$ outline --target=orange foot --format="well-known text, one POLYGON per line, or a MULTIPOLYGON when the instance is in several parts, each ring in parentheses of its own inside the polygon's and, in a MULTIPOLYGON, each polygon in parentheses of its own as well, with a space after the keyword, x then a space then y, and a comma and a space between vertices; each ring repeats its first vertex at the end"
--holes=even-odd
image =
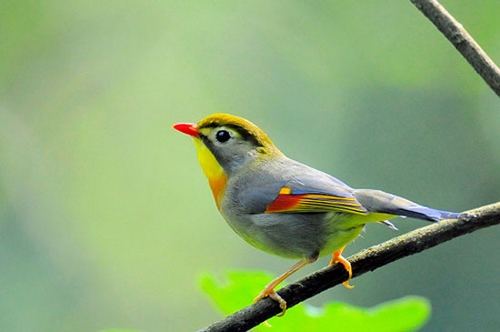
POLYGON ((353 289, 355 287, 351 285, 350 286, 349 282, 352 277, 352 268, 350 262, 343 257, 342 253, 346 246, 345 246, 340 249, 336 251, 332 254, 332 258, 329 264, 329 266, 331 266, 337 263, 338 263, 342 264, 347 271, 349 275, 348 279, 344 282, 343 283, 344 286, 349 289, 353 289))
POLYGON ((287 304, 285 300, 271 288, 269 288, 266 286, 262 292, 260 292, 258 296, 254 299, 254 303, 268 296, 275 301, 277 301, 282 311, 281 313, 276 316, 278 317, 282 317, 285 313, 287 308, 287 304))
POLYGON ((282 311, 278 316, 279 318, 285 314, 287 308, 287 304, 285 300, 273 290, 277 286, 292 274, 304 266, 315 261, 318 257, 312 257, 314 258, 304 259, 300 261, 295 264, 288 270, 265 286, 262 292, 260 292, 258 296, 254 299, 254 303, 268 296, 275 301, 277 301, 282 311))

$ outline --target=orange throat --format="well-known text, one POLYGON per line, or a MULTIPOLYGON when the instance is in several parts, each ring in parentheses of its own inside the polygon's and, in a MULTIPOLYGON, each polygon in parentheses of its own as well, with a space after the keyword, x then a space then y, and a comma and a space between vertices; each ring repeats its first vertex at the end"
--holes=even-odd
POLYGON ((221 199, 223 196, 227 180, 227 176, 225 175, 219 175, 221 176, 210 178, 209 179, 209 184, 211 189, 218 209, 220 210, 220 203, 221 199))

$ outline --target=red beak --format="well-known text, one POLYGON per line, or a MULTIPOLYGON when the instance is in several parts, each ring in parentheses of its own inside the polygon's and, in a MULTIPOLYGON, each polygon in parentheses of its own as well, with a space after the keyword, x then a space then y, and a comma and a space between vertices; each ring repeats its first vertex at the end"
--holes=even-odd
POLYGON ((185 134, 198 138, 199 133, 198 132, 197 125, 192 123, 179 123, 174 125, 173 124, 173 128, 185 134))

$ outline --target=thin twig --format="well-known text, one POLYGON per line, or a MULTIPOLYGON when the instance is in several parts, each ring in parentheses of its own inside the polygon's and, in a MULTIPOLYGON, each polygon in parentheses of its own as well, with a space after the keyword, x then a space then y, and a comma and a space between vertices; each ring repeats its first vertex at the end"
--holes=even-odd
MULTIPOLYGON (((397 260, 433 247, 457 237, 494 225, 500 224, 500 202, 482 207, 468 212, 475 216, 465 219, 458 219, 446 220, 421 228, 365 250, 348 258, 353 268, 353 277, 357 277, 365 273, 376 269, 397 260)), ((347 277, 347 273, 341 265, 337 264, 318 271, 302 279, 279 290, 279 294, 286 300, 289 308, 325 290, 342 283, 347 277)), ((212 331, 247 331, 282 311, 274 300, 266 298, 231 315, 201 330, 205 332, 212 331)))
POLYGON ((472 37, 458 21, 436 0, 410 0, 437 28, 454 46, 477 72, 496 94, 500 97, 500 70, 472 37))

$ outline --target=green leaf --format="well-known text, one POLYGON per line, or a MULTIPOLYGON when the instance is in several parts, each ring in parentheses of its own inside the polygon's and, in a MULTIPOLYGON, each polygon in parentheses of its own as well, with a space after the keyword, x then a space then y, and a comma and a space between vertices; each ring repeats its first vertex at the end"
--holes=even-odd
MULTIPOLYGON (((339 302, 329 302, 322 308, 318 308, 304 304, 300 304, 290 309, 283 318, 273 318, 269 320, 275 331, 324 331, 328 330, 383 331, 416 331, 428 320, 431 310, 431 306, 428 300, 422 297, 409 296, 396 300, 382 303, 372 308, 362 308, 339 302)), ((230 314, 246 306, 250 305, 252 300, 273 277, 273 276, 265 272, 256 271, 228 271, 225 275, 225 282, 220 282, 217 277, 210 273, 204 273, 200 278, 199 284, 202 290, 209 295, 219 309, 225 314, 230 314)), ((270 331, 267 327, 258 326, 257 330, 270 331)))
POLYGON ((201 275, 199 280, 199 284, 202 290, 209 295, 219 309, 225 314, 229 314, 251 304, 253 300, 267 283, 275 277, 267 272, 249 271, 227 271, 225 275, 226 282, 220 282, 215 275, 207 272, 201 275))

